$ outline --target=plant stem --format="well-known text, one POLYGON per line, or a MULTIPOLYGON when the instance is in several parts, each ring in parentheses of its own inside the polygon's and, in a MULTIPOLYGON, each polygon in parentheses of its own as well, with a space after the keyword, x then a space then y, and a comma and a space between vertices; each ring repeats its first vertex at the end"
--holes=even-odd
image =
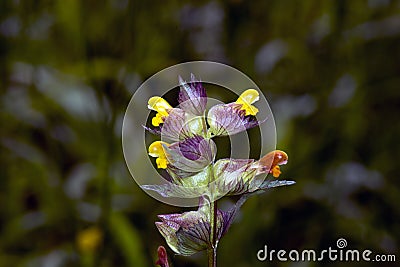
POLYGON ((215 267, 217 266, 216 262, 217 264, 216 257, 216 248, 214 249, 209 249, 208 254, 208 263, 209 261, 208 266, 211 267, 215 267))
MULTIPOLYGON (((209 262, 208 266, 211 267, 216 267, 217 265, 217 247, 218 243, 217 230, 217 201, 214 197, 214 192, 212 188, 210 194, 209 198, 210 204, 209 202, 210 208, 210 245, 208 251, 208 262, 209 262)), ((210 176, 210 184, 213 180, 214 182, 214 177, 213 172, 210 176)), ((213 185, 210 187, 213 188, 213 185)))
MULTIPOLYGON (((210 245, 208 251, 208 266, 211 267, 216 267, 217 265, 217 242, 218 244, 217 235, 217 202, 214 198, 212 190, 211 190, 209 198, 210 204, 209 202, 210 208, 210 245)), ((208 138, 207 125, 205 115, 203 115, 202 118, 202 122, 203 132, 204 138, 208 138)), ((212 169, 209 181, 209 187, 214 180, 213 170, 212 169)))
POLYGON ((211 267, 216 267, 217 265, 217 239, 216 235, 217 225, 217 202, 216 200, 211 203, 210 204, 210 227, 211 225, 210 234, 211 247, 208 249, 208 266, 211 267))
POLYGON ((203 114, 202 118, 202 122, 203 134, 204 138, 207 138, 207 125, 205 115, 203 114))

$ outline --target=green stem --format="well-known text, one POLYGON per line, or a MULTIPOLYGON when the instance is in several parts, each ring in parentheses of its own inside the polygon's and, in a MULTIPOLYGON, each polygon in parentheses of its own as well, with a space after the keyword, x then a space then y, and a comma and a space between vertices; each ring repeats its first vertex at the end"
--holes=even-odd
POLYGON ((208 266, 211 267, 215 267, 217 266, 216 261, 216 249, 209 249, 208 252, 208 266))
MULTIPOLYGON (((217 246, 218 242, 217 233, 217 200, 214 199, 214 194, 213 190, 211 190, 210 195, 210 246, 208 252, 209 263, 209 267, 216 267, 217 265, 217 246)), ((215 181, 214 180, 213 172, 211 176, 211 181, 215 181)))
POLYGON ((211 267, 216 267, 217 265, 217 258, 216 260, 217 254, 217 243, 218 245, 216 233, 217 227, 217 202, 216 200, 211 203, 210 204, 210 227, 211 225, 210 234, 210 238, 211 244, 209 249, 208 250, 208 266, 211 267))
POLYGON ((205 138, 209 137, 207 135, 207 125, 205 115, 203 114, 202 118, 202 122, 203 134, 204 138, 205 138))
MULTIPOLYGON (((210 214, 210 245, 208 251, 208 266, 211 267, 216 267, 217 265, 217 242, 218 244, 217 235, 217 202, 214 198, 214 193, 212 189, 209 196, 210 214)), ((207 125, 205 115, 203 115, 202 118, 202 125, 204 138, 208 138, 207 125)), ((214 181, 213 168, 212 169, 211 174, 209 177, 209 186, 214 181)))

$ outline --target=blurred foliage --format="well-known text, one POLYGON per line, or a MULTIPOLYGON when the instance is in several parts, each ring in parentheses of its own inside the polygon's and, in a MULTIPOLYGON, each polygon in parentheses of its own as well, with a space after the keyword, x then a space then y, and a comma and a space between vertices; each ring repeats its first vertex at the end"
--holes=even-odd
MULTIPOLYGON (((283 178, 296 180, 297 184, 289 188, 277 189, 249 200, 226 237, 220 242, 219 266, 296 266, 301 264, 275 261, 271 263, 259 262, 255 253, 265 245, 274 249, 326 249, 342 237, 347 239, 350 249, 371 249, 375 253, 398 253, 400 245, 400 183, 397 169, 400 156, 400 127, 398 120, 400 99, 400 1, 391 0, 335 1, 193 1, 189 3, 166 1, 161 4, 130 0, 86 1, 34 1, 6 0, 0 2, 1 112, 0 153, 0 266, 154 266, 157 246, 165 244, 154 225, 157 214, 176 212, 181 209, 162 204, 149 197, 134 183, 125 166, 121 146, 121 125, 125 107, 140 83, 161 69, 187 60, 214 60, 232 65, 250 76, 264 91, 274 111, 278 134, 278 148, 288 152, 291 161, 283 169, 283 178), (82 250, 82 237, 87 247, 82 250)), ((205 266, 204 255, 187 258, 175 256, 169 251, 174 266, 205 266)), ((348 266, 347 262, 302 262, 301 266, 348 266)), ((359 262, 356 266, 372 266, 367 262, 359 262)), ((389 263, 382 263, 378 266, 396 266, 389 263)))

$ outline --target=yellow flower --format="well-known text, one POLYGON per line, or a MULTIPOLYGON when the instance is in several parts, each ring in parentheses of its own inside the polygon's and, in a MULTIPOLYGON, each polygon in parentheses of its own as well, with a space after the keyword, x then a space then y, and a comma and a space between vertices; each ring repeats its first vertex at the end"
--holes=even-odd
POLYGON ((248 89, 241 94, 235 103, 240 104, 242 105, 241 110, 243 110, 246 112, 245 116, 251 115, 255 116, 258 112, 258 109, 254 106, 252 104, 259 100, 259 92, 254 89, 248 89))
POLYGON ((157 112, 156 116, 152 118, 152 125, 154 126, 158 126, 165 121, 163 119, 169 115, 168 110, 172 109, 172 107, 166 100, 161 97, 155 96, 156 97, 151 97, 148 102, 148 108, 157 112))
POLYGON ((101 229, 95 226, 93 226, 89 228, 82 231, 78 233, 77 238, 77 244, 79 249, 83 252, 92 252, 99 246, 102 241, 102 237, 103 235, 101 229))
POLYGON ((166 155, 164 150, 163 145, 169 146, 170 145, 166 143, 161 141, 154 141, 149 147, 148 152, 149 150, 149 155, 157 158, 156 161, 157 167, 162 169, 166 169, 168 163, 166 155))

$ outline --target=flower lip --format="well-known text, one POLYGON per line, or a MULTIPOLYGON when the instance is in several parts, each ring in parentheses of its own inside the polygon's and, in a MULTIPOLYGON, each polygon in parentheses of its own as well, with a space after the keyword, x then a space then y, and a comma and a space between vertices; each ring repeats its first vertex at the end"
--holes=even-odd
POLYGON ((268 172, 270 173, 274 176, 272 177, 278 178, 282 172, 281 171, 279 166, 277 165, 276 165, 268 172))

